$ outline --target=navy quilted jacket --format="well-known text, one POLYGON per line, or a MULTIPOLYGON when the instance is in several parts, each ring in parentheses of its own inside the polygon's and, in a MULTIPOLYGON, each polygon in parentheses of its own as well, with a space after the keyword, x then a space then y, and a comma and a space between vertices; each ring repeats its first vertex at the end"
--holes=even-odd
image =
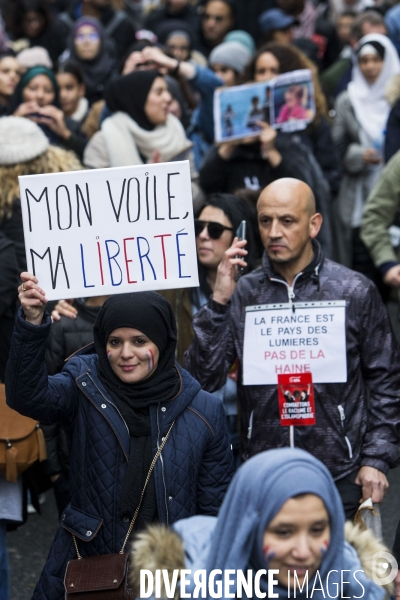
MULTIPOLYGON (((15 326, 6 377, 7 403, 21 413, 39 420, 45 424, 58 422, 63 425, 71 442, 71 503, 66 509, 43 572, 33 595, 34 599, 60 600, 64 598, 63 579, 67 561, 76 557, 71 532, 76 535, 80 553, 84 556, 117 552, 121 549, 129 524, 118 517, 118 507, 129 454, 129 434, 126 424, 97 376, 97 356, 90 347, 73 356, 60 374, 48 377, 44 361, 46 342, 51 326, 48 314, 44 324, 35 326, 25 321, 20 311, 15 326)), ((150 407, 153 455, 174 419, 174 427, 154 471, 158 515, 161 522, 171 524, 180 519, 197 514, 216 515, 233 473, 233 462, 222 402, 200 389, 199 383, 180 367, 182 390, 178 397, 171 402, 150 407)))

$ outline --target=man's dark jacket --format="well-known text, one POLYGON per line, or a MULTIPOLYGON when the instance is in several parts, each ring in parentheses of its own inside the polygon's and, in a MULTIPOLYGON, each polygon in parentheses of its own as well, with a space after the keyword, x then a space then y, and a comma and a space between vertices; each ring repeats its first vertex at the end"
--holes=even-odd
MULTIPOLYGON (((63 579, 67 562, 76 557, 71 533, 75 534, 81 556, 120 552, 129 524, 119 517, 118 508, 129 455, 130 440, 129 431, 117 408, 97 376, 97 357, 92 346, 78 353, 68 361, 60 374, 48 378, 44 360, 46 341, 51 325, 48 313, 44 324, 37 326, 28 323, 19 312, 15 326, 6 377, 7 403, 19 412, 47 424, 58 422, 64 426, 71 443, 71 462, 70 481, 71 501, 64 513, 47 561, 33 596, 34 600, 64 600, 63 579)), ((232 455, 222 402, 200 389, 199 383, 179 367, 182 384, 181 393, 172 401, 150 406, 152 450, 154 456, 171 424, 175 421, 170 437, 154 469, 157 508, 159 521, 170 525, 180 519, 199 514, 216 515, 230 481, 233 470, 232 455)))
POLYGON ((194 317, 193 324, 196 338, 185 354, 184 365, 210 393, 223 385, 227 371, 237 356, 239 360, 238 396, 240 404, 242 457, 247 458, 265 450, 289 445, 289 427, 280 427, 279 420, 277 386, 269 385, 242 386, 241 381, 245 315, 245 306, 290 302, 289 293, 293 302, 346 300, 347 383, 315 384, 316 425, 296 427, 294 432, 295 446, 305 449, 325 463, 335 479, 340 479, 363 465, 374 467, 385 473, 400 463, 400 351, 393 335, 385 307, 374 284, 364 276, 323 257, 319 245, 314 241, 315 256, 309 268, 297 276, 292 291, 281 276, 274 272, 268 257, 264 253, 262 267, 241 278, 229 305, 221 305, 211 299, 194 317), (342 421, 339 405, 345 409, 342 421))

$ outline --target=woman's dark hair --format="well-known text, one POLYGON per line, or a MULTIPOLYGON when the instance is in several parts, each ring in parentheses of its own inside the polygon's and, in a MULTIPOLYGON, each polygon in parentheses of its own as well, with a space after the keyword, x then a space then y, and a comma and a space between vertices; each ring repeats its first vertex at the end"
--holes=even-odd
POLYGON ((0 52, 0 61, 4 60, 3 59, 11 57, 11 58, 15 58, 15 54, 11 49, 4 52, 0 52))
POLYGON ((60 74, 69 74, 73 76, 75 78, 79 85, 84 84, 85 82, 82 70, 79 66, 72 62, 66 62, 65 64, 61 65, 57 72, 60 74))
MULTIPOLYGON (((221 193, 210 195, 195 215, 197 219, 205 207, 210 206, 221 209, 232 224, 233 232, 233 237, 242 220, 246 220, 247 224, 246 238, 247 242, 246 249, 249 253, 246 257, 247 267, 245 272, 247 273, 255 269, 261 256, 257 219, 256 211, 248 201, 232 194, 221 193)), ((212 291, 207 280, 207 269, 198 261, 200 287, 201 291, 207 296, 211 295, 212 291)))
POLYGON ((14 39, 18 39, 26 36, 23 27, 23 23, 26 13, 31 12, 39 13, 44 18, 44 25, 43 30, 46 30, 50 24, 52 20, 51 14, 46 0, 14 0, 14 5, 9 19, 8 28, 14 39))
POLYGON ((319 82, 316 65, 301 51, 293 46, 283 44, 276 42, 271 42, 261 47, 255 54, 244 70, 240 83, 244 83, 253 82, 255 78, 255 67, 260 56, 265 53, 271 53, 277 60, 279 64, 279 74, 285 73, 300 69, 307 69, 311 70, 313 78, 316 110, 316 116, 313 122, 317 123, 321 115, 327 116, 328 112, 327 103, 319 82))
POLYGON ((270 42, 270 43, 263 45, 255 54, 247 65, 243 73, 243 82, 247 82, 254 81, 255 77, 255 70, 256 64, 260 56, 267 52, 273 54, 279 63, 279 74, 305 68, 302 53, 291 46, 286 45, 275 42, 270 42))

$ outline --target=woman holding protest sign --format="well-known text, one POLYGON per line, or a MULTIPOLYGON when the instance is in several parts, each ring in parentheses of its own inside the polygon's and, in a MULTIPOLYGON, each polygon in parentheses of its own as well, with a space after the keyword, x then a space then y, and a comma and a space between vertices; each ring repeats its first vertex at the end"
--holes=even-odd
POLYGON ((48 424, 59 422, 64 426, 71 444, 71 501, 62 515, 61 524, 33 598, 59 600, 64 597, 63 579, 68 561, 77 558, 77 549, 83 557, 120 552, 131 526, 137 530, 154 521, 171 524, 180 518, 198 514, 216 514, 229 483, 232 472, 232 457, 222 404, 202 390, 199 384, 184 370, 175 365, 176 326, 172 308, 166 300, 154 292, 114 295, 103 304, 94 327, 94 344, 75 354, 66 364, 61 374, 48 377, 44 362, 44 354, 51 323, 49 314, 45 312, 46 296, 33 275, 23 272, 19 295, 21 306, 14 331, 6 380, 8 403, 22 413, 32 415, 48 424), (166 446, 158 460, 153 461, 162 444, 166 446), (132 518, 139 505, 137 519, 132 526, 132 518))
MULTIPOLYGON (((312 152, 320 166, 324 176, 328 183, 332 195, 336 194, 339 188, 342 173, 340 163, 340 158, 332 138, 331 127, 328 118, 328 113, 326 101, 320 86, 315 65, 299 50, 293 46, 272 42, 259 49, 248 65, 243 77, 243 82, 253 81, 257 82, 268 81, 281 74, 302 69, 307 69, 311 70, 313 78, 316 115, 310 125, 303 131, 296 131, 295 136, 300 136, 301 140, 312 152)), ((280 135, 292 137, 294 134, 282 133, 280 135)))
MULTIPOLYGON (((147 589, 149 580, 140 576, 140 569, 150 569, 152 574, 158 569, 168 568, 170 583, 173 569, 185 569, 186 591, 188 597, 249 598, 311 598, 318 600, 325 598, 367 598, 371 600, 382 600, 393 592, 393 584, 377 585, 385 558, 370 561, 373 553, 389 551, 368 531, 363 531, 349 523, 344 528, 344 515, 341 500, 331 475, 322 463, 303 450, 286 448, 263 452, 248 460, 235 475, 216 518, 195 517, 177 522, 172 531, 155 525, 137 536, 132 545, 131 555, 133 568, 131 578, 136 588, 143 579, 147 589)), ((166 596, 162 586, 162 597, 166 596)))

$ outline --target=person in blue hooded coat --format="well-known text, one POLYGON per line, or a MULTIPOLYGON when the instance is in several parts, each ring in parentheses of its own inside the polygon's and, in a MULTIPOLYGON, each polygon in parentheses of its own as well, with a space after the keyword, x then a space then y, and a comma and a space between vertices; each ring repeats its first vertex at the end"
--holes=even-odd
POLYGON ((364 598, 370 600, 380 600, 393 591, 393 583, 385 589, 367 576, 373 573, 373 553, 388 550, 368 531, 364 532, 350 524, 346 523, 346 535, 352 543, 345 542, 345 524, 342 503, 332 477, 326 467, 317 459, 301 449, 282 448, 263 452, 250 459, 240 467, 233 479, 219 511, 218 517, 194 517, 174 523, 173 532, 159 526, 152 526, 137 535, 132 545, 131 562, 134 566, 131 576, 135 589, 139 589, 140 569, 148 570, 182 568, 190 570, 185 591, 193 597, 212 597, 208 586, 206 596, 193 594, 196 587, 195 571, 205 570, 208 582, 212 571, 221 570, 212 585, 220 598, 239 597, 294 598, 319 600, 323 598, 364 598), (242 595, 238 594, 238 570, 248 579, 247 570, 252 569, 252 594, 242 588, 242 595), (228 569, 231 583, 228 589, 224 587, 228 569), (359 554, 366 560, 361 562, 359 554))
POLYGON ((70 485, 71 501, 62 514, 61 523, 42 574, 33 594, 33 600, 63 600, 65 592, 63 582, 67 562, 77 557, 73 536, 83 557, 121 551, 133 515, 138 505, 151 462, 170 427, 171 433, 149 480, 135 524, 134 532, 155 521, 170 525, 179 519, 198 514, 216 515, 233 473, 233 461, 222 402, 202 390, 197 381, 175 363, 176 325, 171 305, 156 292, 140 292, 113 296, 103 304, 94 327, 94 342, 71 357, 60 374, 48 377, 44 361, 46 342, 51 326, 50 315, 45 312, 46 298, 35 276, 22 272, 19 293, 21 307, 14 330, 6 376, 6 394, 8 406, 45 424, 60 423, 65 429, 70 446, 70 485))

